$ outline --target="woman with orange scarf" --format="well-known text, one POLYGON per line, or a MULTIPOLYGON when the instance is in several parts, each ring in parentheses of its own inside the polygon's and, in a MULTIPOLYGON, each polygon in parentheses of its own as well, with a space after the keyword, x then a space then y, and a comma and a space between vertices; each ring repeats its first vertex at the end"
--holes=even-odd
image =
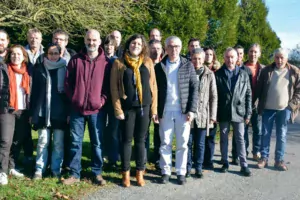
POLYGON ((15 169, 15 160, 17 160, 19 150, 18 144, 21 144, 24 139, 24 130, 27 130, 29 121, 28 104, 28 99, 30 92, 30 77, 28 73, 27 64, 28 60, 26 50, 20 45, 13 45, 8 51, 6 58, 7 65, 3 64, 1 65, 0 82, 0 128, 0 185, 4 185, 8 183, 7 174, 18 177, 22 177, 25 176, 16 170, 15 169), (12 147, 12 142, 15 145, 12 147))
POLYGON ((120 120, 120 128, 122 131, 121 135, 122 140, 121 145, 122 179, 122 183, 124 187, 130 187, 130 164, 132 145, 132 140, 134 137, 136 169, 137 186, 144 186, 145 182, 143 178, 144 173, 145 139, 151 115, 155 123, 158 123, 157 114, 157 89, 154 68, 152 61, 148 56, 148 50, 147 43, 143 35, 135 34, 126 41, 123 57, 115 60, 111 73, 111 89, 112 101, 116 118, 120 120))

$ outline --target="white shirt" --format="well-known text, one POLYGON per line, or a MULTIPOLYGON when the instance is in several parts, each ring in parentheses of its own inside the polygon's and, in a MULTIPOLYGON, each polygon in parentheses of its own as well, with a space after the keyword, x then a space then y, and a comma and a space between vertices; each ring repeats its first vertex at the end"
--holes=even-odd
POLYGON ((17 90, 16 93, 17 91, 18 106, 18 110, 25 110, 26 108, 26 96, 24 88, 22 87, 21 86, 22 79, 23 75, 21 74, 15 73, 16 79, 17 90))

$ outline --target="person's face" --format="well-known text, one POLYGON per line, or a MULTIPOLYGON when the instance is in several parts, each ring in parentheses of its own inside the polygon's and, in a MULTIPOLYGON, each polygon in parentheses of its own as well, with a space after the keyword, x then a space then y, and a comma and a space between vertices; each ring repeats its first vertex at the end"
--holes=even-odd
POLYGON ((177 60, 179 57, 181 50, 182 47, 179 41, 175 40, 170 40, 169 44, 167 46, 166 51, 168 55, 170 60, 173 61, 177 60))
POLYGON ((140 38, 138 38, 130 42, 129 49, 130 54, 133 56, 139 56, 142 51, 143 46, 142 39, 140 38))
POLYGON ((240 63, 242 63, 244 55, 244 49, 236 49, 236 50, 238 54, 238 60, 236 60, 240 63))
POLYGON ((88 52, 93 52, 98 51, 98 49, 101 43, 100 35, 98 33, 91 31, 92 32, 88 32, 85 37, 85 45, 88 52))
POLYGON ((257 63, 259 58, 261 55, 260 49, 258 47, 254 46, 253 47, 249 49, 248 56, 249 61, 252 63, 257 63))
POLYGON ((225 55, 224 58, 226 66, 229 68, 235 68, 237 60, 238 59, 237 52, 233 50, 230 50, 232 51, 228 51, 225 55))
POLYGON ((117 46, 120 46, 121 40, 121 33, 118 31, 113 31, 111 35, 112 35, 117 42, 117 46))
POLYGON ((62 48, 60 49, 65 49, 68 43, 67 39, 66 41, 66 36, 63 34, 55 34, 52 39, 52 43, 57 44, 62 48))
POLYGON ((113 55, 115 52, 115 47, 111 42, 109 43, 104 45, 104 48, 106 55, 113 55))
POLYGON ((280 53, 279 53, 277 54, 276 54, 274 58, 276 65, 277 68, 284 68, 286 65, 288 60, 287 56, 284 55, 280 53))
POLYGON ((158 43, 155 43, 151 45, 150 50, 150 56, 152 59, 156 59, 160 57, 162 53, 162 45, 158 43))
POLYGON ((150 40, 155 40, 153 39, 160 41, 161 41, 161 35, 159 31, 160 30, 154 29, 153 29, 150 34, 150 40))
POLYGON ((53 46, 54 47, 50 47, 48 50, 47 54, 47 58, 51 61, 55 62, 59 60, 60 56, 59 49, 58 51, 57 47, 53 46))
POLYGON ((11 53, 10 56, 11 63, 15 65, 21 65, 24 60, 24 56, 21 48, 15 47, 17 48, 13 48, 11 53))
POLYGON ((203 53, 197 53, 192 55, 192 62, 195 68, 198 69, 203 66, 204 61, 205 57, 204 51, 203 53))
POLYGON ((35 49, 33 48, 39 49, 42 41, 42 37, 40 33, 30 33, 28 36, 27 40, 28 40, 29 45, 31 49, 35 49))
POLYGON ((196 48, 200 48, 200 44, 199 41, 194 41, 190 42, 190 44, 188 46, 189 51, 190 53, 196 48))
POLYGON ((205 51, 205 62, 209 63, 209 64, 213 62, 213 60, 214 54, 212 50, 209 49, 205 51))
POLYGON ((9 39, 8 41, 6 33, 0 32, 0 54, 4 53, 6 50, 9 43, 9 39))

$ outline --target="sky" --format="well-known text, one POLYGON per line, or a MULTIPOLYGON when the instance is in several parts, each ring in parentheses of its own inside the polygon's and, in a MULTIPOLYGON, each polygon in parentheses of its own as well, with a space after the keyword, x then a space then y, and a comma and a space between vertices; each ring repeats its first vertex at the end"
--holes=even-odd
POLYGON ((284 48, 291 48, 289 49, 295 48, 297 44, 300 44, 300 0, 265 0, 267 6, 269 10, 269 13, 267 18, 271 25, 272 29, 276 32, 277 36, 281 39, 281 46, 284 48))

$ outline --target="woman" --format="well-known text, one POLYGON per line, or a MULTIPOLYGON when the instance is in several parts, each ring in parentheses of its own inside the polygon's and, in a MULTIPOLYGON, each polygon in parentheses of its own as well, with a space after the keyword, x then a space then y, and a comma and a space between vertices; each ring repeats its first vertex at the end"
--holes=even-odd
POLYGON ((192 123, 191 128, 191 132, 188 144, 188 155, 187 172, 186 176, 189 177, 191 172, 192 164, 192 160, 194 160, 194 165, 196 172, 195 174, 197 178, 203 178, 202 169, 202 165, 204 160, 205 142, 206 135, 210 134, 209 133, 209 128, 212 128, 214 123, 216 122, 217 108, 217 91, 215 77, 213 72, 207 67, 203 65, 205 56, 204 50, 197 48, 192 51, 192 62, 195 68, 199 81, 199 97, 197 107, 197 111, 195 117, 195 119, 192 123), (194 159, 192 157, 192 146, 194 142, 194 159))
POLYGON ((24 130, 27 130, 29 117, 28 112, 28 100, 30 93, 30 78, 27 66, 28 58, 25 49, 20 45, 13 45, 8 51, 6 58, 7 65, 3 64, 0 64, 0 96, 1 94, 0 103, 0 185, 4 185, 8 183, 7 172, 11 175, 18 177, 23 177, 24 175, 15 170, 15 162, 18 156, 18 152, 17 150, 24 139, 24 130), (11 145, 13 141, 14 146, 11 145))
POLYGON ((143 178, 144 168, 145 138, 149 123, 150 115, 154 119, 155 123, 158 123, 157 114, 157 90, 155 74, 153 64, 151 60, 148 56, 148 49, 145 37, 139 34, 135 34, 126 41, 123 57, 118 59, 114 62, 111 74, 111 92, 113 105, 116 118, 120 120, 122 131, 121 159, 122 165, 122 183, 124 187, 130 187, 130 164, 132 144, 132 139, 134 138, 136 166, 136 177, 138 186, 144 186, 145 182, 143 178))
POLYGON ((34 66, 32 82, 31 107, 31 122, 35 130, 38 130, 38 141, 37 148, 36 167, 34 177, 34 179, 41 179, 46 169, 48 157, 48 148, 51 135, 49 131, 53 130, 53 141, 51 161, 51 168, 52 174, 56 177, 60 177, 61 169, 64 153, 64 134, 67 118, 67 105, 64 90, 64 81, 66 69, 66 61, 60 58, 61 48, 56 44, 50 44, 46 49, 42 62, 39 62, 34 66))
POLYGON ((212 47, 206 47, 204 48, 205 54, 205 62, 204 62, 207 67, 214 72, 216 72, 221 66, 219 61, 217 61, 217 59, 215 51, 212 47))

